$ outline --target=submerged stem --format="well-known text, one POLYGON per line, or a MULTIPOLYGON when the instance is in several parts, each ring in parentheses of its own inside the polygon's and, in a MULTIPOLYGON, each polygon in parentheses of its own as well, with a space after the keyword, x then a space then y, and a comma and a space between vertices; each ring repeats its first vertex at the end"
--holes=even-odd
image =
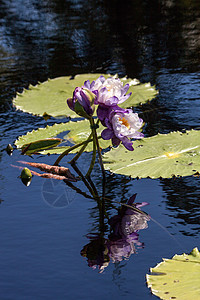
POLYGON ((75 163, 71 163, 71 165, 76 172, 81 178, 85 185, 88 189, 93 197, 96 197, 96 193, 95 192, 88 182, 85 177, 76 165, 75 163))
POLYGON ((100 203, 100 226, 102 230, 103 232, 105 228, 104 224, 105 208, 105 199, 104 201, 105 195, 105 189, 106 179, 105 172, 102 159, 100 145, 99 147, 99 143, 96 130, 96 126, 92 117, 91 120, 91 127, 93 130, 93 136, 96 142, 96 144, 99 160, 100 165, 102 173, 103 178, 102 183, 102 201, 100 203))

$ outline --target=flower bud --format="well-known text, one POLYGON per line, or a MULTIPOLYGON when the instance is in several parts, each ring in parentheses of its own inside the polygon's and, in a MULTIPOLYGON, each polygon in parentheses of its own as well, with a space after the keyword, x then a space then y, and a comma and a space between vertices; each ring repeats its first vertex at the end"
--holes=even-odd
POLYGON ((27 168, 25 167, 22 171, 20 177, 22 182, 27 186, 29 186, 31 182, 32 178, 32 176, 31 171, 27 168))
POLYGON ((11 144, 8 144, 5 150, 6 150, 7 154, 11 156, 13 152, 13 148, 11 144))
POLYGON ((85 88, 76 87, 73 94, 73 98, 68 98, 67 101, 69 108, 74 111, 79 115, 86 118, 90 118, 93 114, 95 109, 94 102, 97 96, 96 95, 96 94, 85 88))

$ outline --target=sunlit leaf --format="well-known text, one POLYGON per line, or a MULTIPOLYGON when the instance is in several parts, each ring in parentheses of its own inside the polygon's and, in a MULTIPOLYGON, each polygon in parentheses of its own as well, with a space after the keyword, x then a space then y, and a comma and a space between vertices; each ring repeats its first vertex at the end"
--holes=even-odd
POLYGON ((174 299, 179 300, 191 300, 189 299, 199 300, 200 298, 200 253, 197 248, 194 248, 192 252, 189 255, 185 254, 180 255, 176 255, 171 259, 165 259, 154 268, 150 269, 152 275, 146 275, 148 287, 151 288, 152 293, 164 300, 174 299))
POLYGON ((55 147, 61 143, 63 141, 59 138, 48 138, 46 139, 38 140, 34 142, 31 142, 27 144, 23 144, 21 148, 22 148, 22 154, 26 154, 29 155, 33 153, 34 153, 47 149, 54 147, 55 147))
POLYGON ((151 86, 151 84, 149 83, 141 84, 138 80, 134 79, 135 80, 129 79, 125 79, 127 80, 121 80, 125 83, 123 84, 129 83, 129 88, 128 93, 131 92, 132 92, 132 94, 126 101, 119 105, 123 108, 126 108, 139 105, 139 104, 143 104, 155 98, 158 93, 158 92, 155 88, 155 86, 151 86))
POLYGON ((16 148, 21 148, 23 145, 35 142, 42 139, 52 138, 57 136, 59 134, 64 131, 70 130, 67 126, 71 123, 61 123, 59 124, 55 124, 52 126, 47 125, 45 128, 40 128, 36 130, 30 131, 32 132, 27 132, 26 135, 20 136, 18 138, 15 142, 15 145, 18 147, 16 148))
POLYGON ((186 176, 200 173, 200 131, 191 130, 184 133, 178 132, 174 132, 167 134, 159 134, 155 136, 138 140, 133 142, 134 151, 128 151, 121 145, 117 148, 111 150, 104 155, 104 160, 106 169, 118 174, 121 174, 129 176, 143 178, 149 177, 154 178, 158 178, 160 177, 167 178, 175 176, 186 176))
MULTIPOLYGON (((66 102, 67 98, 72 97, 72 94, 75 87, 83 85, 85 81, 89 79, 91 81, 96 80, 101 74, 81 74, 76 76, 72 80, 70 76, 63 77, 59 77, 54 79, 50 79, 42 83, 39 83, 35 86, 30 85, 28 89, 24 89, 23 93, 18 93, 16 97, 13 101, 14 106, 18 109, 32 114, 42 116, 47 119, 49 116, 56 117, 64 116, 77 117, 76 113, 75 113, 69 109, 66 102)), ((130 90, 132 93, 131 97, 120 106, 124 107, 128 107, 135 106, 141 103, 144 103, 150 100, 156 96, 157 92, 154 87, 151 87, 149 83, 145 84, 139 84, 139 82, 135 80, 129 79, 124 79, 124 84, 129 83, 130 85, 130 90)), ((107 78, 111 75, 103 74, 107 78)))
MULTIPOLYGON (((52 138, 63 132, 67 132, 63 139, 64 144, 68 144, 66 145, 42 151, 36 151, 45 154, 60 154, 66 150, 70 148, 71 144, 77 144, 85 141, 89 136, 91 132, 89 120, 81 120, 83 121, 73 122, 72 121, 65 123, 55 124, 52 126, 48 126, 44 128, 40 128, 27 133, 26 135, 21 136, 15 141, 15 145, 20 148, 24 145, 31 143, 37 142, 38 140, 52 138)), ((103 150, 111 145, 111 141, 107 141, 102 139, 99 139, 100 146, 103 150)), ((85 151, 89 152, 93 150, 93 144, 91 141, 86 148, 85 151)), ((101 132, 104 127, 101 125, 97 130, 99 137, 101 132)), ((71 153, 76 153, 80 148, 73 149, 71 153)))

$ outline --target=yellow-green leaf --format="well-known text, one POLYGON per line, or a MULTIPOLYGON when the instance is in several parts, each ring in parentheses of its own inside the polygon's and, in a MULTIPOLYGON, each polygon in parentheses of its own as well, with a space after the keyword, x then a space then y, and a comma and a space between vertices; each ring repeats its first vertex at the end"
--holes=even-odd
POLYGON ((149 177, 154 178, 158 178, 160 177, 167 178, 175 176, 187 176, 200 173, 200 131, 191 130, 185 133, 177 132, 172 132, 168 134, 159 134, 155 136, 138 140, 133 142, 134 151, 127 151, 122 145, 104 154, 104 160, 106 169, 118 174, 121 174, 129 176, 143 178, 149 177))
POLYGON ((200 300, 200 253, 197 248, 194 248, 192 252, 189 255, 185 254, 180 255, 176 255, 171 259, 165 259, 155 267, 150 269, 152 275, 146 275, 148 287, 151 288, 152 293, 159 297, 160 299, 167 300, 173 299, 180 300, 200 300))
MULTIPOLYGON (((76 145, 77 144, 85 141, 89 136, 91 132, 89 120, 83 120, 76 122, 70 121, 66 123, 55 124, 52 126, 48 126, 45 128, 40 128, 27 133, 27 134, 19 137, 15 142, 16 148, 21 148, 25 145, 32 143, 33 146, 38 140, 56 138, 57 135, 63 132, 66 132, 63 142, 72 144, 76 145)), ((34 151, 43 154, 60 154, 71 147, 67 145, 56 147, 55 146, 50 149, 46 150, 38 149, 34 151)), ((111 145, 111 141, 107 140, 99 139, 100 146, 103 150, 111 145)), ((92 140, 84 151, 89 152, 93 150, 93 145, 92 140)), ((104 127, 101 124, 97 131, 99 137, 101 132, 104 127)), ((71 153, 76 153, 81 148, 77 148, 73 150, 72 149, 71 153)), ((29 154, 31 153, 26 153, 29 154)))
MULTIPOLYGON (((86 80, 90 80, 90 82, 97 79, 101 74, 81 74, 75 76, 73 80, 70 76, 63 77, 59 77, 54 79, 50 79, 42 83, 39 83, 35 86, 30 85, 28 89, 25 89, 22 93, 18 93, 16 97, 13 101, 14 106, 18 109, 35 115, 44 116, 44 118, 48 118, 49 116, 56 117, 64 116, 77 117, 77 114, 71 110, 69 108, 66 102, 67 98, 72 97, 73 91, 77 86, 82 86, 86 80)), ((128 107, 135 106, 141 103, 145 103, 155 97, 157 93, 156 89, 148 83, 146 84, 140 84, 139 81, 124 78, 123 80, 124 84, 129 83, 130 87, 129 91, 133 93, 125 102, 121 104, 121 107, 128 107)), ((103 74, 106 79, 112 75, 107 74, 103 74)))

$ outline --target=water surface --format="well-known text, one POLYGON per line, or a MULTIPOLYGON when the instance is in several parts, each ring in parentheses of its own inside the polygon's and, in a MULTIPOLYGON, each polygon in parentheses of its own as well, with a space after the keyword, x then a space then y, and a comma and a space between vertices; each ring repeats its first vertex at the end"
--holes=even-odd
MULTIPOLYGON (((73 0, 39 1, 35 0, 17 1, 2 0, 0 6, 0 128, 1 150, 9 143, 13 143, 18 136, 34 129, 55 123, 53 119, 47 121, 15 110, 10 102, 16 93, 29 85, 52 78, 80 73, 108 73, 137 78, 143 82, 149 81, 159 89, 160 94, 150 105, 146 105, 138 111, 146 123, 144 130, 146 136, 173 131, 200 127, 200 59, 200 1, 105 1, 101 0, 93 1, 73 0)), ((145 283, 145 273, 164 257, 172 257, 175 253, 190 252, 195 246, 199 247, 200 215, 199 193, 200 187, 199 178, 190 177, 175 179, 153 180, 149 179, 135 180, 127 180, 120 176, 110 177, 106 195, 117 201, 128 199, 133 193, 137 193, 137 202, 145 201, 149 203, 144 209, 167 230, 152 221, 148 222, 148 229, 139 231, 139 239, 144 245, 143 249, 138 248, 136 254, 132 254, 129 259, 108 266, 101 274, 89 267, 86 259, 79 254, 84 246, 89 243, 88 235, 98 232, 98 213, 96 203, 69 190, 63 182, 49 184, 45 179, 34 178, 29 188, 25 187, 18 178, 19 170, 10 166, 23 158, 16 150, 11 158, 4 152, 0 152, 0 197, 2 201, 0 207, 1 232, 0 237, 0 287, 2 299, 92 299, 158 299, 152 296, 145 283), (59 196, 64 207, 58 208, 50 197, 59 196), (48 198, 46 193, 49 188, 52 193, 48 198), (66 195, 69 203, 65 203, 66 195)), ((99 190, 101 183, 100 171, 97 166, 92 176, 99 190)), ((51 163, 55 162, 55 157, 38 157, 37 161, 51 163)), ((89 160, 90 154, 86 154, 78 163, 82 171, 85 167, 85 160, 89 160)), ((115 213, 108 203, 107 208, 110 215, 115 213)))

